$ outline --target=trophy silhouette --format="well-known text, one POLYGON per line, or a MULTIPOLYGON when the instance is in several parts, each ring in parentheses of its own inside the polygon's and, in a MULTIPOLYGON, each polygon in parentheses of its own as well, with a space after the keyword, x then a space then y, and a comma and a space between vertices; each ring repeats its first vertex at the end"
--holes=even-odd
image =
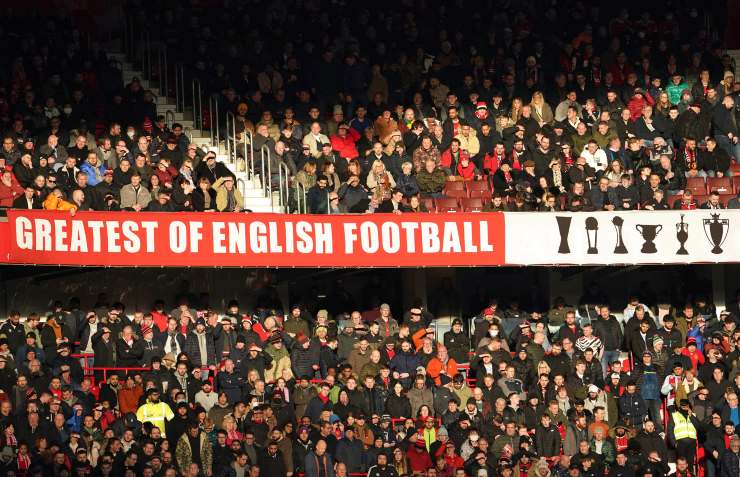
POLYGON ((585 218, 585 226, 589 248, 588 246, 587 254, 597 254, 598 252, 597 246, 598 236, 598 220, 593 216, 585 218))
POLYGON ((571 224, 572 218, 569 216, 557 216, 556 219, 560 235, 560 244, 558 249, 558 253, 563 254, 569 254, 570 250, 568 242, 568 238, 569 230, 571 224))
POLYGON ((685 247, 688 237, 688 223, 684 223, 684 214, 680 214, 681 221, 675 225, 677 230, 676 237, 680 244, 680 249, 675 253, 678 255, 688 255, 688 251, 685 247))
POLYGON ((617 234, 617 242, 614 251, 615 254, 627 254, 628 252, 623 242, 622 231, 624 221, 620 216, 616 216, 611 220, 616 230, 617 234))
POLYGON ((712 218, 710 219, 703 219, 703 227, 706 235, 712 245, 714 246, 711 252, 715 254, 719 254, 723 252, 721 246, 726 239, 729 231, 729 219, 720 219, 718 214, 710 214, 712 218))
POLYGON ((662 225, 647 225, 638 224, 636 227, 637 231, 642 235, 645 241, 640 252, 648 254, 657 253, 656 247, 653 241, 662 229, 662 225))

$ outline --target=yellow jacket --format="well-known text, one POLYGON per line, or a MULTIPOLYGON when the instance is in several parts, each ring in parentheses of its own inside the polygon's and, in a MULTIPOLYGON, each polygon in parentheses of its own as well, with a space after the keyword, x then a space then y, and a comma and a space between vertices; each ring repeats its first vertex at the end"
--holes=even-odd
POLYGON ((175 416, 169 405, 161 401, 155 404, 147 400, 147 402, 138 408, 136 415, 138 421, 142 423, 150 422, 161 430, 162 437, 166 437, 165 422, 170 420, 175 416))
POLYGON ((43 203, 43 207, 45 210, 62 211, 76 210, 77 206, 60 198, 53 195, 54 194, 49 194, 49 196, 45 199, 43 203))

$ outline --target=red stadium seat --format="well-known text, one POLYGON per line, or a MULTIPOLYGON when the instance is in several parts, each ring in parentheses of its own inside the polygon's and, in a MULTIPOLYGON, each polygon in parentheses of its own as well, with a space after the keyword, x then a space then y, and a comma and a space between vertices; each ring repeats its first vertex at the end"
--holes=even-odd
POLYGON ((736 174, 740 174, 740 163, 735 163, 730 166, 730 171, 731 171, 736 174))
POLYGON ((735 194, 721 194, 719 197, 720 203, 725 207, 729 206, 728 205, 729 201, 735 197, 735 194))
POLYGON ((436 212, 459 212, 460 210, 457 199, 450 197, 446 197, 444 198, 439 198, 435 200, 436 212))
POLYGON ((733 192, 733 188, 731 180, 729 177, 711 177, 707 179, 707 188, 709 192, 716 191, 722 194, 730 194, 733 192))
MULTIPOLYGON (((740 192, 740 175, 736 175, 732 177, 732 181, 734 189, 735 194, 736 193, 740 192)), ((738 174, 740 174, 740 171, 738 171, 738 174)))
POLYGON ((447 181, 444 187, 445 193, 446 195, 448 191, 457 190, 465 190, 465 182, 461 181, 447 181))
POLYGON ((471 190, 470 193, 470 198, 480 198, 486 201, 490 200, 492 196, 492 194, 490 190, 471 190))
POLYGON ((667 201, 668 204, 671 210, 676 202, 680 202, 682 198, 682 194, 677 194, 672 196, 668 196, 667 201))
POLYGON ((686 189, 691 190, 694 195, 704 195, 707 193, 707 189, 705 179, 701 177, 693 177, 687 179, 686 189))
POLYGON ((482 211, 483 207, 483 201, 479 198, 466 198, 461 200, 462 208, 464 212, 478 212, 482 211))
POLYGON ((428 197, 425 197, 421 198, 421 201, 429 212, 431 212, 435 210, 434 204, 434 200, 432 198, 428 197))
POLYGON ((464 189, 456 190, 458 189, 454 189, 452 190, 448 190, 444 192, 445 196, 453 198, 458 199, 468 198, 468 193, 464 189))
POLYGON ((472 181, 467 183, 467 188, 472 197, 472 192, 475 191, 483 190, 490 191, 490 187, 488 182, 484 180, 480 180, 482 181, 472 181))
POLYGON ((694 197, 695 202, 696 200, 697 206, 701 206, 702 205, 708 201, 708 195, 705 194, 701 195, 695 194, 694 197))

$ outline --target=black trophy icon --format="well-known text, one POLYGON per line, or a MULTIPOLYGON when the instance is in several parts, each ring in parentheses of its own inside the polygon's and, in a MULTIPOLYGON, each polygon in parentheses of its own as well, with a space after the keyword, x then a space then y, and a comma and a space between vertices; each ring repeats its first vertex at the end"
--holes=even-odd
POLYGON ((680 214, 681 221, 675 225, 677 230, 676 237, 680 244, 680 249, 675 253, 678 255, 688 255, 688 251, 685 247, 688 237, 688 225, 690 224, 684 222, 684 214, 680 214))
POLYGON ((655 238, 662 229, 662 225, 649 225, 638 224, 636 227, 637 231, 642 235, 645 240, 640 252, 648 254, 657 253, 657 249, 654 242, 655 238))
POLYGON ((571 225, 572 217, 568 216, 557 216, 556 219, 560 235, 560 244, 558 249, 558 253, 563 254, 569 254, 570 250, 568 242, 568 237, 570 225, 571 225))
POLYGON ((595 217, 591 216, 585 219, 585 227, 587 236, 588 246, 587 254, 597 254, 598 252, 597 246, 598 236, 598 221, 595 217))
POLYGON ((712 253, 719 254, 723 252, 721 246, 727 238, 729 230, 729 219, 720 219, 718 214, 710 214, 712 219, 703 219, 703 228, 708 239, 713 246, 712 253))
POLYGON ((624 244, 622 234, 622 229, 624 221, 620 216, 616 216, 612 219, 612 223, 616 229, 617 237, 617 242, 614 251, 615 254, 625 254, 629 253, 624 244))

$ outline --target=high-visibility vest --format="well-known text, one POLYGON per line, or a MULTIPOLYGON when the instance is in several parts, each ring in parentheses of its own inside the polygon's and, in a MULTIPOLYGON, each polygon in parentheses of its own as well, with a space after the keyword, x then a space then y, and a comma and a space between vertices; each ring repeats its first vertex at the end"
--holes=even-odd
POLYGON ((162 402, 155 404, 148 401, 140 407, 137 412, 137 419, 142 423, 149 422, 160 429, 162 437, 166 437, 165 426, 165 421, 170 420, 175 416, 171 409, 166 403, 162 402))
POLYGON ((697 434, 696 430, 694 426, 689 418, 685 417, 679 412, 674 412, 672 416, 673 416, 674 428, 674 436, 676 441, 687 438, 696 440, 697 434))

